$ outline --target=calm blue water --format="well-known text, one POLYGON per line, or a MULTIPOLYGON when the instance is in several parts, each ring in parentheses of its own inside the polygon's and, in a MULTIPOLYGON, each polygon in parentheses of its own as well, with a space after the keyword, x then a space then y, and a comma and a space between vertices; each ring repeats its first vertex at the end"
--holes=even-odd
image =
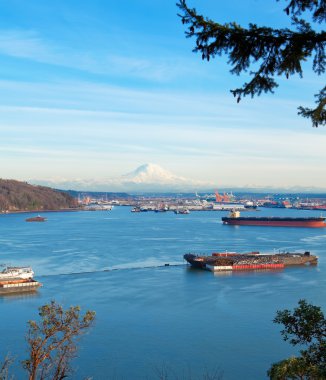
MULTIPOLYGON (((289 344, 282 341, 279 333, 280 327, 272 323, 276 310, 295 306, 300 297, 326 308, 326 229, 237 226, 223 226, 220 221, 225 212, 193 212, 188 215, 176 215, 172 213, 131 213, 128 207, 116 207, 110 212, 46 213, 47 223, 28 223, 24 221, 28 214, 0 215, 0 262, 16 265, 31 265, 44 286, 33 296, 13 296, 0 298, 0 357, 9 352, 17 356, 16 375, 21 378, 18 362, 26 357, 24 338, 28 319, 37 319, 37 308, 53 298, 65 306, 79 305, 84 309, 96 310, 97 316, 95 325, 80 343, 79 357, 75 360, 76 380, 90 375, 95 379, 156 379, 158 368, 167 367, 172 376, 199 378, 206 371, 222 370, 226 379, 264 379, 271 363, 295 353, 289 344), (188 252, 208 253, 225 249, 242 252, 256 250, 267 252, 275 250, 310 251, 320 257, 318 268, 292 268, 277 272, 256 272, 215 275, 209 272, 194 270, 183 264, 182 255, 188 252), (166 263, 182 265, 166 267, 158 267, 166 263)), ((265 209, 254 215, 319 216, 320 212, 287 210, 265 209)))

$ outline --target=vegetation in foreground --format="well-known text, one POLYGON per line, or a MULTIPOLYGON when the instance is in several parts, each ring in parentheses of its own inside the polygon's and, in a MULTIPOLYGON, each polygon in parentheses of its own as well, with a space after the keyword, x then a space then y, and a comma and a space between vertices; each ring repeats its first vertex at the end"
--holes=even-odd
MULTIPOLYGON (((39 315, 41 319, 39 322, 33 321, 28 322, 28 331, 26 339, 28 346, 28 358, 22 362, 23 368, 27 371, 27 380, 42 380, 46 379, 59 380, 69 377, 73 371, 71 367, 71 360, 76 357, 77 349, 76 340, 92 326, 95 318, 95 312, 91 311, 87 311, 84 315, 80 315, 80 308, 77 306, 72 306, 65 311, 61 305, 52 300, 50 303, 39 308, 39 315)), ((14 378, 9 375, 9 367, 12 363, 13 359, 8 356, 0 367, 0 380, 8 380, 14 378)))
POLYGON ((24 211, 47 210, 54 210, 72 208, 77 207, 77 201, 70 195, 64 192, 62 192, 43 186, 34 186, 27 183, 14 180, 10 180, 0 179, 0 212, 24 211))
POLYGON ((289 341, 291 345, 295 346, 299 345, 305 347, 300 352, 299 356, 289 358, 273 364, 268 372, 269 377, 273 380, 298 379, 304 379, 319 380, 326 379, 326 321, 323 313, 320 307, 309 304, 304 300, 299 300, 299 306, 292 312, 289 310, 278 311, 274 320, 274 323, 283 325, 283 329, 281 333, 285 341, 289 341))

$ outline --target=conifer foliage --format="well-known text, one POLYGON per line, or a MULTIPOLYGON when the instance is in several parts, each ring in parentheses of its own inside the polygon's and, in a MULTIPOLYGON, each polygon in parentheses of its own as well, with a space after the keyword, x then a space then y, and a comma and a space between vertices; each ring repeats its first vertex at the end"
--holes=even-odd
POLYGON ((285 341, 289 341, 290 345, 303 347, 304 349, 300 350, 300 356, 292 357, 273 364, 269 370, 268 374, 271 380, 302 379, 317 380, 326 379, 326 321, 323 313, 320 307, 310 304, 304 300, 300 300, 297 307, 292 311, 287 309, 277 312, 274 322, 283 326, 281 333, 285 341))
MULTIPOLYGON (((265 93, 273 93, 278 84, 275 77, 280 76, 290 77, 295 74, 303 75, 302 63, 312 57, 312 68, 315 73, 320 76, 325 72, 326 66, 325 46, 326 42, 326 32, 312 27, 326 22, 326 0, 287 0, 287 5, 284 11, 291 18, 293 29, 286 28, 278 29, 250 24, 247 29, 234 22, 221 24, 214 21, 197 13, 196 9, 188 7, 186 0, 180 0, 177 5, 181 11, 180 15, 183 24, 187 24, 186 38, 196 38, 196 45, 193 51, 201 53, 202 59, 208 61, 212 58, 225 54, 228 58, 228 62, 231 66, 230 73, 238 75, 247 71, 251 76, 249 82, 244 83, 242 87, 231 90, 238 103, 243 97, 250 95, 251 97, 265 93), (311 19, 310 23, 305 19, 311 19)), ((317 127, 326 124, 326 87, 324 86, 316 96, 316 108, 299 107, 298 113, 304 117, 311 119, 313 126, 317 127)))

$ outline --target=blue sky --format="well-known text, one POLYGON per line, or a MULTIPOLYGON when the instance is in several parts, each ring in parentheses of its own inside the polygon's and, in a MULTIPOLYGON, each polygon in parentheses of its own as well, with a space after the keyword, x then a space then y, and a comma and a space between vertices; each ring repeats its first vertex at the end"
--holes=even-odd
MULTIPOLYGON (((195 41, 186 39, 174 0, 128 0, 121 2, 110 0, 62 0, 50 1, 0 0, 0 177, 26 180, 59 178, 82 179, 92 178, 101 180, 126 173, 146 162, 156 163, 178 175, 197 180, 213 182, 219 187, 230 185, 292 186, 299 185, 326 188, 326 128, 313 129, 308 121, 297 116, 297 105, 312 105, 314 95, 322 87, 324 78, 315 76, 307 63, 303 78, 280 79, 275 95, 263 95, 259 98, 245 99, 237 105, 229 90, 241 85, 246 78, 231 76, 224 57, 204 63, 192 50, 195 41)), ((236 21, 243 25, 253 22, 261 25, 288 26, 288 20, 283 11, 285 2, 272 0, 233 0, 228 2, 212 0, 189 0, 189 4, 220 22, 236 21)))

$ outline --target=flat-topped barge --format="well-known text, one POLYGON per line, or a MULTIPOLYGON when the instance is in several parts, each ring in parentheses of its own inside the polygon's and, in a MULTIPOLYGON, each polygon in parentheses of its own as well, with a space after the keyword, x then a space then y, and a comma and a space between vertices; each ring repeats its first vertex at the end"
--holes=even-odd
POLYGON ((297 253, 290 253, 290 252, 274 254, 261 254, 258 252, 253 252, 242 254, 231 252, 227 253, 213 253, 211 256, 199 255, 191 253, 184 255, 184 259, 194 267, 209 270, 214 272, 217 271, 253 270, 266 269, 281 269, 288 266, 305 265, 317 265, 318 261, 318 257, 309 253, 311 252, 297 253))

